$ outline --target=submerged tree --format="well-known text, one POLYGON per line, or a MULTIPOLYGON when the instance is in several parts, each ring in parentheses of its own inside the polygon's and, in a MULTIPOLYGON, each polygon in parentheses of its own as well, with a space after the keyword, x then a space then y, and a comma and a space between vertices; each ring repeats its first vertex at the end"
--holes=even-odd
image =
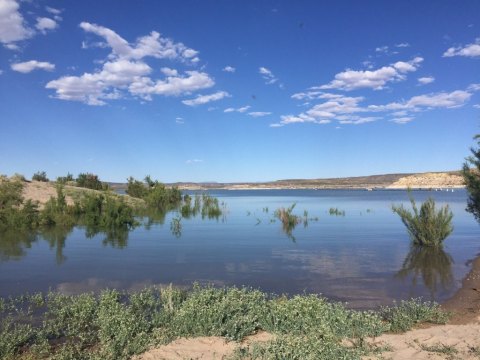
POLYGON ((463 165, 462 173, 469 195, 467 206, 467 211, 473 214, 476 220, 480 222, 480 134, 473 137, 477 142, 478 148, 476 149, 472 147, 471 150, 472 155, 466 158, 466 161, 463 165))

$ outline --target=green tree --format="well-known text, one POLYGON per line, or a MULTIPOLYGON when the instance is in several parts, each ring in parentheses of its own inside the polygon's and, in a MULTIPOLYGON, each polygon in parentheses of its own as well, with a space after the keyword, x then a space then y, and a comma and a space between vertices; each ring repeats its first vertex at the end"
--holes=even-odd
POLYGON ((480 133, 473 138, 477 141, 478 148, 470 148, 472 155, 466 158, 466 161, 463 165, 462 173, 469 195, 467 206, 467 211, 473 214, 476 220, 480 222, 480 133))

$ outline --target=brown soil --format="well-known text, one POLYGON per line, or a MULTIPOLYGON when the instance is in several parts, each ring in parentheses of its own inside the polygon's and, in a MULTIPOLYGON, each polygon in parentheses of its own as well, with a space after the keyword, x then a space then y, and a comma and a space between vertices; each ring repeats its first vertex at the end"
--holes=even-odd
MULTIPOLYGON (((47 182, 32 181, 30 182, 25 182, 23 190, 23 197, 28 200, 29 199, 38 202, 41 208, 51 197, 56 197, 57 193, 56 194, 56 189, 54 184, 47 182)), ((70 196, 66 196, 66 200, 68 205, 73 205, 73 200, 70 196)))

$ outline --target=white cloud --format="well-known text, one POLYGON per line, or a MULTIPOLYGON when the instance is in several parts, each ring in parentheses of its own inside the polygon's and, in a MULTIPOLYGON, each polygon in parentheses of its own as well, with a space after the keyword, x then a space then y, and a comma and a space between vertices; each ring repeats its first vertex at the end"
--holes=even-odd
POLYGON ((386 53, 388 52, 389 48, 388 46, 380 46, 382 47, 377 47, 375 50, 375 52, 386 53))
POLYGON ((405 102, 399 103, 396 102, 381 106, 372 105, 367 108, 374 111, 397 110, 412 110, 416 111, 424 109, 441 108, 455 108, 463 106, 472 96, 470 92, 462 90, 457 90, 449 93, 443 92, 438 93, 415 96, 405 102))
POLYGON ((181 117, 176 117, 175 122, 178 124, 184 124, 184 119, 181 117))
POLYGON ((344 117, 339 117, 339 123, 342 124, 349 124, 358 125, 373 122, 382 119, 381 117, 370 116, 370 117, 350 116, 342 116, 344 117))
POLYGON ((17 1, 13 0, 0 0, 0 42, 7 45, 12 43, 30 38, 35 33, 30 29, 28 28, 22 16, 19 11, 19 5, 17 1))
POLYGON ((166 67, 162 67, 164 68, 161 68, 161 71, 164 75, 169 76, 178 76, 178 72, 177 70, 166 67))
POLYGON ((52 7, 46 6, 45 8, 47 12, 48 12, 54 15, 59 15, 63 12, 60 10, 52 7))
POLYGON ((227 72, 234 73, 236 70, 237 69, 231 66, 227 66, 223 68, 222 71, 227 72))
POLYGON ((477 38, 475 42, 475 43, 468 44, 464 46, 454 47, 449 48, 448 50, 444 52, 443 57, 447 57, 460 56, 476 58, 476 57, 480 57, 480 38, 477 38))
POLYGON ((476 83, 478 84, 470 84, 467 89, 469 91, 475 92, 476 91, 480 91, 480 83, 476 83))
POLYGON ((429 76, 425 77, 422 77, 418 78, 418 80, 419 84, 424 85, 432 83, 436 80, 435 79, 433 76, 429 76))
POLYGON ((328 84, 316 88, 318 89, 336 89, 349 91, 361 88, 370 88, 376 90, 383 89, 388 82, 391 82, 405 80, 405 73, 416 71, 423 59, 422 57, 417 57, 408 62, 402 62, 400 61, 373 71, 367 70, 363 71, 347 70, 335 75, 335 79, 328 84))
POLYGON ((412 121, 415 118, 411 117, 398 117, 390 120, 392 122, 399 124, 405 124, 412 121))
POLYGON ((238 108, 233 108, 231 107, 224 110, 225 113, 236 112, 243 113, 247 111, 252 106, 246 106, 238 108))
POLYGON ((57 22, 49 18, 43 17, 39 17, 35 26, 38 30, 44 34, 49 30, 53 30, 58 27, 58 26, 57 22))
POLYGON ((253 117, 262 117, 267 116, 272 114, 272 112, 264 112, 259 111, 255 112, 250 112, 247 114, 253 117))
MULTIPOLYGON (((324 124, 335 120, 342 124, 352 124, 359 125, 379 120, 386 117, 393 117, 391 121, 399 124, 403 124, 414 120, 414 114, 420 112, 435 109, 449 109, 461 107, 469 101, 478 84, 472 84, 465 90, 458 90, 450 92, 444 92, 414 96, 408 100, 400 102, 394 102, 383 105, 374 105, 362 106, 363 97, 351 97, 335 94, 323 93, 315 94, 317 99, 323 98, 324 101, 297 115, 285 115, 280 118, 280 122, 270 126, 277 127, 295 123, 311 123, 324 124)), ((295 97, 302 99, 303 95, 295 97)))
POLYGON ((198 60, 197 51, 188 48, 181 43, 175 43, 170 39, 162 38, 158 32, 153 32, 146 36, 141 37, 132 45, 110 29, 97 25, 83 22, 79 25, 84 30, 98 35, 104 38, 106 42, 105 47, 110 47, 112 51, 108 56, 108 61, 104 63, 101 69, 91 73, 85 73, 79 76, 65 76, 49 82, 45 87, 56 91, 55 97, 63 100, 80 101, 90 105, 105 105, 107 100, 118 99, 124 97, 126 93, 147 100, 152 100, 152 95, 177 96, 212 87, 214 82, 207 73, 196 71, 186 71, 181 75, 177 70, 166 67, 161 68, 161 72, 165 75, 165 79, 153 79, 148 76, 152 71, 151 67, 144 62, 142 58, 149 57, 194 63, 198 60))
POLYGON ((266 84, 273 84, 279 80, 277 79, 269 69, 264 67, 260 67, 259 69, 259 73, 261 74, 263 79, 264 79, 266 84))
POLYGON ((55 69, 55 65, 48 62, 40 62, 36 60, 31 60, 25 62, 15 63, 11 65, 11 69, 18 72, 25 73, 29 73, 37 69, 48 71, 52 71, 55 69))
POLYGON ((204 161, 200 159, 190 159, 185 162, 188 164, 202 163, 204 161))
POLYGON ((113 50, 109 58, 116 57, 126 59, 131 59, 138 60, 147 57, 152 57, 160 59, 178 59, 189 62, 196 62, 199 60, 197 56, 198 51, 188 48, 182 43, 176 43, 172 40, 168 38, 163 38, 157 31, 152 31, 149 35, 138 38, 135 44, 131 45, 124 39, 112 30, 102 26, 86 22, 82 22, 80 26, 84 31, 93 33, 104 38, 108 45, 113 50))
POLYGON ((403 48, 410 47, 410 44, 406 42, 404 43, 400 43, 395 45, 395 47, 399 48, 403 48))
POLYGON ((480 104, 476 104, 472 106, 475 108, 480 109, 480 104))
POLYGON ((224 91, 219 91, 217 92, 212 94, 206 95, 200 95, 193 99, 185 100, 182 101, 183 104, 190 106, 202 105, 213 101, 217 101, 222 99, 226 97, 230 97, 232 96, 228 93, 224 91))

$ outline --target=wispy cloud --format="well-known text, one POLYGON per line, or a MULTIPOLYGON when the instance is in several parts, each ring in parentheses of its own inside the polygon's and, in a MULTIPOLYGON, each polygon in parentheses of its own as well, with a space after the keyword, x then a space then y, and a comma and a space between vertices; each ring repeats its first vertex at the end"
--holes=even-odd
POLYGON ((35 60, 31 60, 29 61, 11 64, 11 69, 18 72, 25 73, 29 73, 33 71, 38 69, 39 70, 52 71, 55 69, 55 65, 48 62, 42 62, 35 60))
POLYGON ((475 43, 468 44, 464 46, 455 47, 451 47, 444 52, 443 57, 447 57, 460 56, 475 58, 480 57, 480 38, 476 38, 475 43))
POLYGON ((259 69, 259 73, 261 74, 263 79, 264 79, 266 84, 273 84, 277 82, 278 80, 278 78, 273 75, 272 71, 265 67, 260 67, 259 69))
POLYGON ((249 112, 248 115, 254 117, 262 117, 267 116, 272 114, 272 112, 265 112, 257 111, 255 112, 249 112))
POLYGON ((433 76, 429 76, 425 77, 421 77, 417 79, 419 84, 422 85, 424 85, 432 83, 436 80, 435 79, 433 76))
POLYGON ((187 162, 185 163, 190 164, 196 164, 201 163, 204 161, 201 159, 190 159, 185 161, 187 162))
POLYGON ((243 113, 247 111, 252 106, 245 106, 243 107, 237 108, 233 108, 231 107, 224 110, 224 113, 228 113, 235 112, 243 113))
POLYGON ((184 124, 184 119, 181 117, 176 117, 175 122, 178 124, 184 124))
POLYGON ((315 88, 318 89, 337 89, 347 91, 363 88, 370 88, 376 90, 384 89, 387 83, 392 82, 405 80, 407 72, 415 72, 424 58, 417 57, 412 60, 407 62, 399 61, 390 65, 372 71, 368 70, 349 70, 336 74, 334 80, 327 84, 315 88))
POLYGON ((228 92, 224 91, 219 91, 217 92, 212 94, 206 95, 200 95, 193 99, 187 100, 183 100, 182 103, 186 105, 191 106, 202 105, 213 101, 217 101, 227 97, 231 97, 231 96, 228 92))
POLYGON ((234 73, 236 70, 237 69, 231 66, 227 66, 223 68, 222 71, 232 73, 234 73))

